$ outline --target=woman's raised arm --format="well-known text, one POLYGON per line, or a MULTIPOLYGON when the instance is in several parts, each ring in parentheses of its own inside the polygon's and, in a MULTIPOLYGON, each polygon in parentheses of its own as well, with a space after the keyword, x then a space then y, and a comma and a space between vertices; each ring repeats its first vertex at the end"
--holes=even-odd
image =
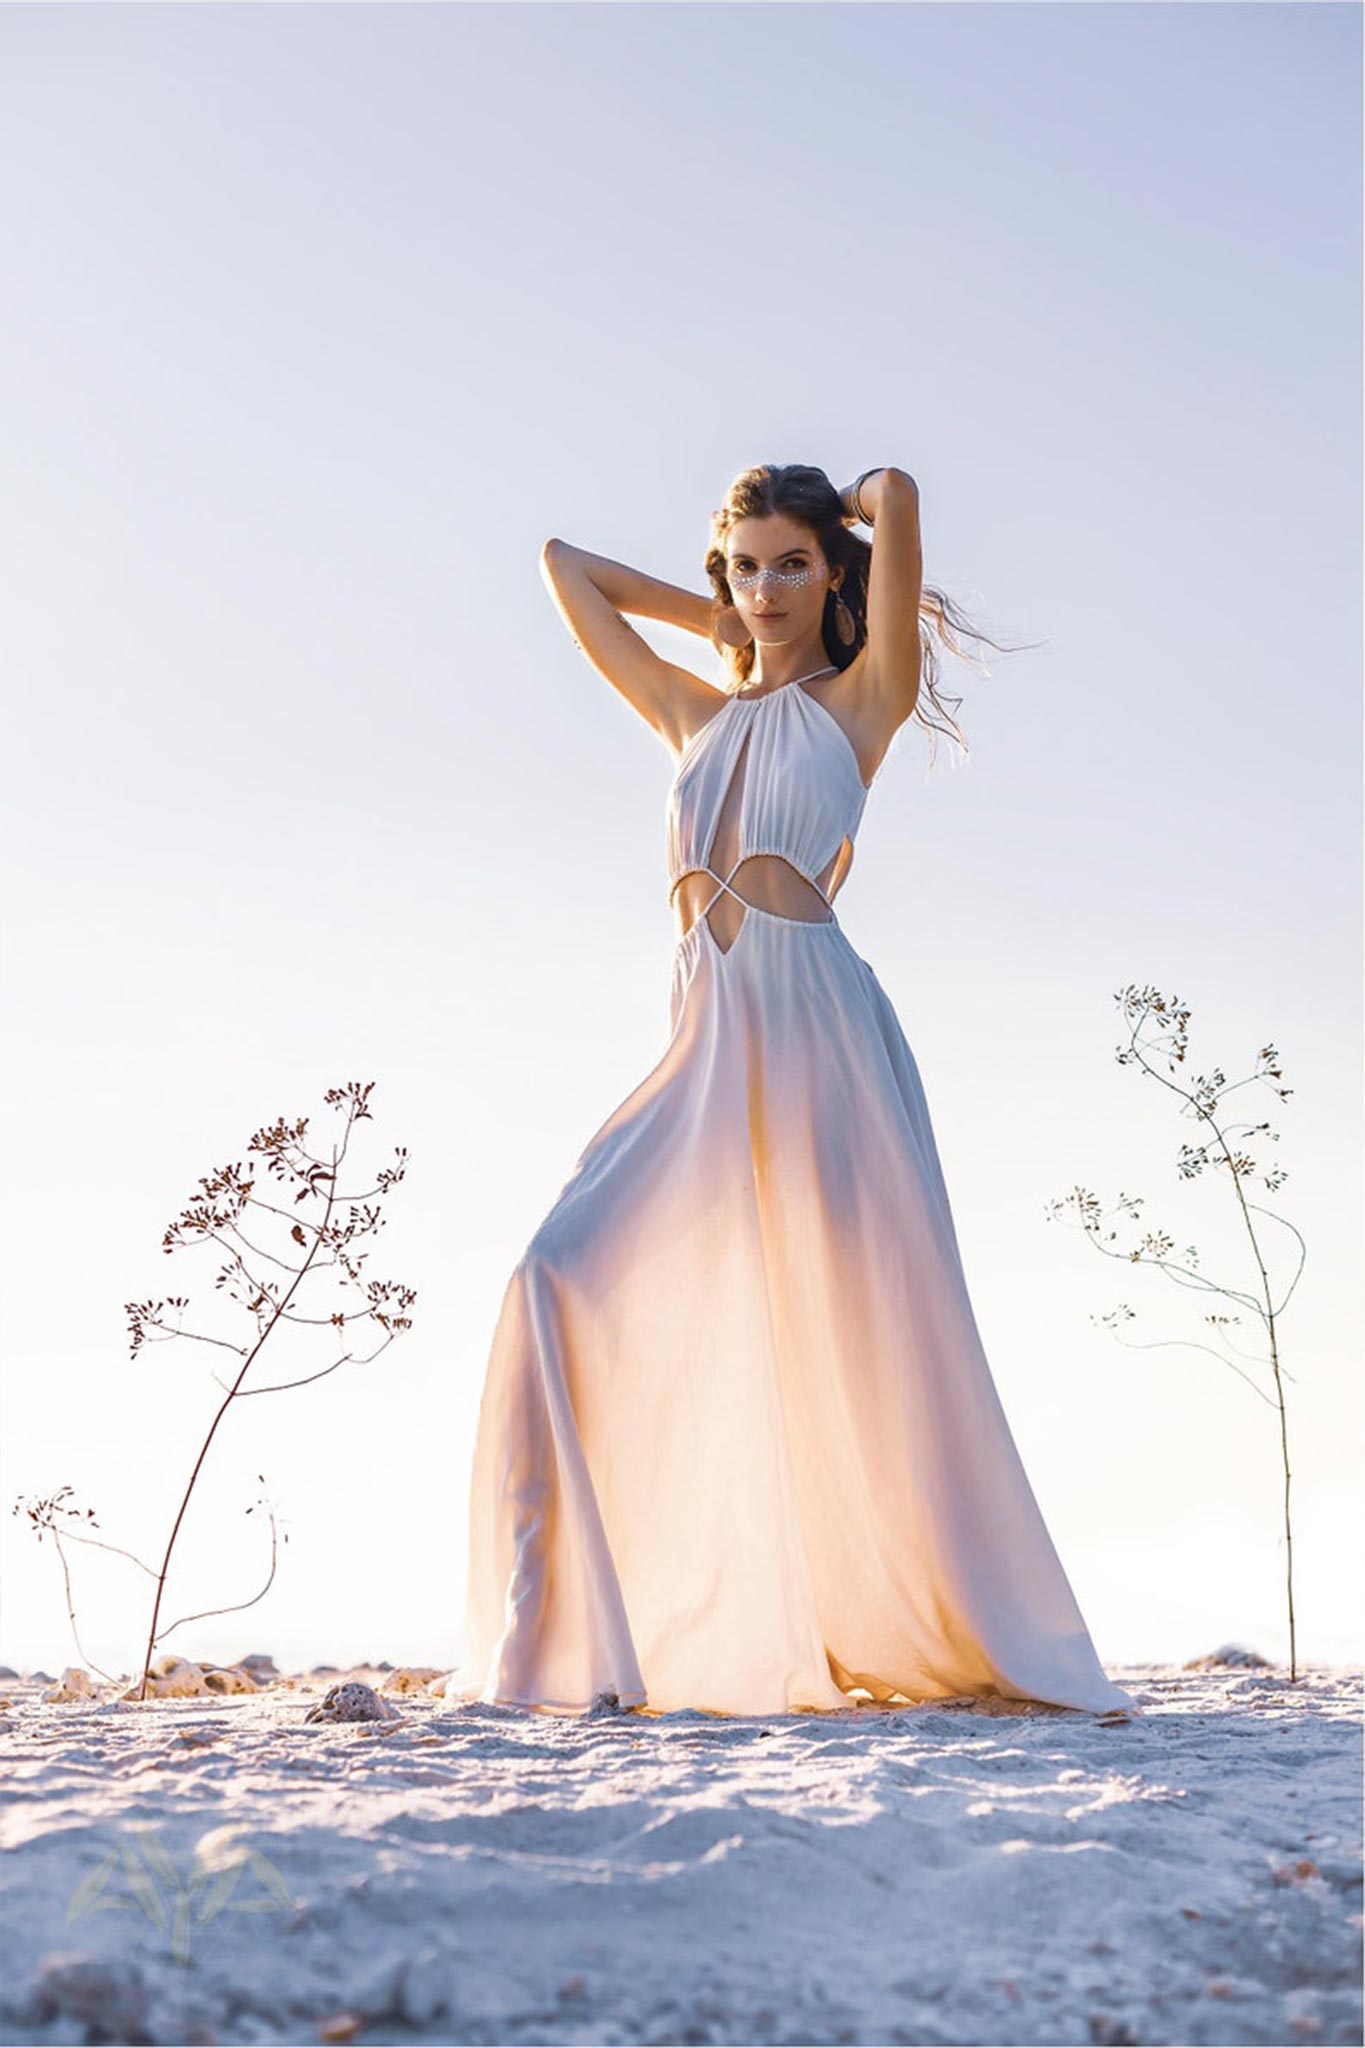
POLYGON ((664 659, 625 621, 624 613, 658 620, 710 638, 712 598, 669 583, 630 566, 551 537, 541 552, 541 572, 572 639, 593 667, 619 692, 673 750, 679 753, 694 730, 714 712, 722 693, 689 671, 664 659))

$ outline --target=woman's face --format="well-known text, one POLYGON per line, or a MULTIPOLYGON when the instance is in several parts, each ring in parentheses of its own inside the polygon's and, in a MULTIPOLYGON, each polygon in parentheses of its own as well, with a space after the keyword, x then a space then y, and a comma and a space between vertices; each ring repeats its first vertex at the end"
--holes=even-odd
POLYGON ((832 577, 824 554, 812 531, 786 514, 777 513, 738 520, 726 537, 727 577, 735 606, 759 645, 767 647, 818 636, 828 589, 842 580, 842 571, 832 577))

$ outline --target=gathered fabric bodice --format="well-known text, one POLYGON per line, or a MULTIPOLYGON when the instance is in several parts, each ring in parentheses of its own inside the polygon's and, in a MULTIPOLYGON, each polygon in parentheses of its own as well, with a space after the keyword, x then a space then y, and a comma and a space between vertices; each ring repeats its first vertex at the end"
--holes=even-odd
POLYGON ((813 886, 845 842, 854 840, 868 794, 852 744, 834 716, 797 681, 758 696, 733 695, 684 746, 670 789, 667 810, 667 857, 670 897, 686 873, 701 871, 717 876, 709 861, 725 799, 746 741, 735 866, 762 853, 783 857, 813 886))

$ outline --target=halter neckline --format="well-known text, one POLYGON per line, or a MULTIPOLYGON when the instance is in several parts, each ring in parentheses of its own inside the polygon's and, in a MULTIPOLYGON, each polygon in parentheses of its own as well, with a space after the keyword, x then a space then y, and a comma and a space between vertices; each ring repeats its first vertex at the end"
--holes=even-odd
POLYGON ((740 688, 730 694, 741 701, 758 701, 769 696, 773 696, 794 685, 801 685, 819 676, 836 671, 836 664, 825 664, 819 669, 801 677, 788 679, 768 690, 750 693, 746 696, 740 688))
MULTIPOLYGON (((758 703, 779 695, 793 685, 803 685, 811 677, 793 679, 757 696, 745 698, 736 691, 722 692, 724 700, 718 709, 689 736, 678 755, 670 790, 676 792, 688 763, 700 747, 704 736, 734 702, 758 703)), ((853 743, 839 721, 823 702, 802 687, 797 692, 817 719, 831 729, 853 769, 864 799, 870 792, 872 784, 863 780, 861 767, 853 743)))

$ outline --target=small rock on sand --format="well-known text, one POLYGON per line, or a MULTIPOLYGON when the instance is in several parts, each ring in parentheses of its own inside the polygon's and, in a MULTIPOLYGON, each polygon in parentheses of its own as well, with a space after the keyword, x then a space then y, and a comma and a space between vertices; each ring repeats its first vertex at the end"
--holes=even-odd
POLYGON ((1189 1670, 1209 1669, 1224 1666, 1269 1668, 1269 1660, 1257 1652, 1247 1647, 1235 1644, 1225 1644, 1214 1651, 1198 1658, 1187 1661, 1182 1668, 1189 1670))
POLYGON ((340 1722, 400 1720, 404 1718, 400 1709, 381 1697, 368 1685, 359 1681, 349 1681, 329 1688, 322 1701, 304 1716, 306 1722, 340 1722))
MULTIPOLYGON (((424 1693, 429 1690, 433 1680, 443 1675, 434 1667, 388 1667, 391 1675, 385 1680, 382 1690, 386 1693, 424 1693)), ((386 1667, 372 1666, 376 1670, 386 1667)))
POLYGON ((259 1693, 264 1687, 255 1677, 239 1667, 202 1667, 205 1685, 212 1691, 225 1694, 259 1693))
POLYGON ((68 1667, 63 1671, 61 1679, 42 1695, 43 1703, 48 1704, 72 1702, 92 1703, 98 1696, 89 1673, 82 1667, 68 1667))
MULTIPOLYGON (((147 1683, 147 1697, 177 1697, 211 1696, 201 1666, 168 1653, 153 1664, 147 1683)), ((142 1697, 142 1681, 140 1677, 120 1696, 126 1700, 137 1700, 142 1697)))

